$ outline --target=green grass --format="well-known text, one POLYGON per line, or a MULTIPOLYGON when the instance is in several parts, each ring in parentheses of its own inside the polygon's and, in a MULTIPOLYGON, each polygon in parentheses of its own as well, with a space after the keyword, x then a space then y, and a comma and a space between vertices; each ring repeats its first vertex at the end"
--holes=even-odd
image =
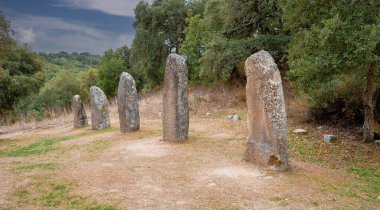
POLYGON ((96 200, 85 197, 79 195, 74 192, 75 188, 75 184, 61 180, 57 181, 47 176, 42 177, 40 176, 31 177, 32 182, 25 186, 20 187, 14 194, 18 199, 18 205, 25 207, 26 204, 29 208, 36 209, 45 209, 49 208, 54 209, 82 209, 105 210, 114 210, 118 208, 110 205, 102 205, 96 202, 96 200))
POLYGON ((87 161, 92 160, 98 157, 98 155, 107 149, 110 144, 111 146, 112 140, 105 140, 101 139, 95 141, 91 144, 85 145, 84 148, 86 149, 84 149, 86 156, 85 156, 87 161))
POLYGON ((296 135, 291 132, 289 136, 290 144, 290 151, 292 158, 305 161, 316 163, 321 165, 355 174, 355 178, 350 181, 337 182, 335 186, 330 186, 330 190, 342 196, 373 202, 380 203, 379 195, 380 197, 380 170, 374 168, 379 168, 379 157, 377 152, 367 147, 368 146, 359 142, 338 142, 331 144, 323 142, 320 136, 314 134, 310 128, 307 135, 296 135))
POLYGON ((131 137, 128 139, 132 140, 135 140, 147 138, 158 136, 160 136, 162 132, 161 130, 147 130, 149 131, 144 131, 140 133, 135 137, 131 137))
POLYGON ((23 171, 28 171, 36 169, 51 170, 55 169, 57 166, 57 164, 55 163, 25 163, 21 165, 16 168, 23 171))
POLYGON ((82 137, 87 136, 95 135, 108 132, 112 132, 118 130, 117 128, 109 128, 107 129, 94 131, 87 133, 85 133, 69 136, 50 138, 41 139, 36 141, 36 142, 12 151, 0 151, 0 157, 8 156, 9 157, 23 157, 33 155, 38 155, 45 154, 56 149, 57 149, 54 145, 59 142, 66 141, 82 137))
POLYGON ((350 184, 350 188, 353 190, 348 191, 349 194, 354 197, 361 197, 366 200, 372 202, 379 202, 380 204, 380 199, 378 199, 378 196, 380 196, 380 170, 376 170, 372 168, 368 168, 360 166, 355 166, 347 169, 347 171, 355 174, 360 181, 359 184, 350 184))

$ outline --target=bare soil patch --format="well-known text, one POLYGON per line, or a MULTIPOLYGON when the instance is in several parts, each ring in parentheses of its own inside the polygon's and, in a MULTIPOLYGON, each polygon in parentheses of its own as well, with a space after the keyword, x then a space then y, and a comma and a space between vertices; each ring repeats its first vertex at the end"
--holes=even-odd
MULTIPOLYGON (((113 129, 98 133, 88 128, 80 129, 73 129, 70 123, 47 129, 37 129, 31 133, 7 133, 6 137, 14 140, 0 143, 0 150, 13 151, 46 138, 55 138, 65 136, 71 136, 67 140, 58 142, 52 145, 53 149, 46 153, 20 157, 0 156, 0 208, 21 209, 62 209, 66 208, 85 209, 97 206, 101 209, 107 207, 123 209, 346 209, 354 208, 375 209, 380 208, 380 203, 366 199, 359 195, 349 194, 353 184, 362 184, 355 175, 342 168, 333 168, 319 162, 306 158, 308 153, 300 155, 302 148, 292 149, 291 172, 279 173, 241 161, 245 148, 246 134, 244 110, 240 108, 216 111, 209 117, 193 114, 190 120, 190 140, 184 143, 176 144, 161 141, 161 119, 153 113, 146 112, 142 113, 142 131, 124 134, 118 131, 118 125, 115 111, 110 112, 113 129), (227 121, 224 116, 232 111, 242 116, 243 120, 236 122, 227 121)), ((297 145, 292 135, 294 146, 307 146, 307 136, 299 137, 298 141, 304 141, 305 145, 297 145)), ((320 134, 315 133, 315 140, 310 136, 311 141, 316 141, 320 134)))

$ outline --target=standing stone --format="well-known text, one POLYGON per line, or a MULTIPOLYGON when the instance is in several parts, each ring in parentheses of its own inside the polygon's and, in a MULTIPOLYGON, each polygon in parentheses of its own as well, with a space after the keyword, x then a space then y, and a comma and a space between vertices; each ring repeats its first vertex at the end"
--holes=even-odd
POLYGON ((135 131, 139 130, 140 126, 140 122, 138 102, 138 96, 134 79, 129 73, 123 72, 120 77, 118 89, 118 97, 117 95, 118 103, 118 107, 120 127, 120 132, 128 132, 135 131))
POLYGON ((86 113, 85 108, 81 100, 79 95, 75 95, 72 100, 72 107, 74 115, 74 119, 73 124, 74 124, 74 128, 80 128, 84 127, 88 125, 88 122, 86 113))
POLYGON ((284 98, 280 73, 277 66, 272 57, 268 52, 262 50, 248 57, 245 63, 245 70, 247 77, 246 91, 248 111, 248 140, 244 159, 249 162, 256 163, 260 165, 268 165, 277 170, 285 170, 289 168, 288 141, 288 136, 287 119, 284 98))
POLYGON ((188 139, 189 119, 188 94, 188 69, 184 58, 179 55, 175 54, 170 54, 167 59, 165 70, 164 88, 163 101, 163 141, 172 141, 176 142, 186 140, 188 139))
POLYGON ((90 89, 90 96, 91 110, 91 114, 92 128, 96 130, 99 130, 104 129, 110 127, 110 122, 108 106, 108 101, 106 96, 103 91, 99 88, 93 85, 90 89))

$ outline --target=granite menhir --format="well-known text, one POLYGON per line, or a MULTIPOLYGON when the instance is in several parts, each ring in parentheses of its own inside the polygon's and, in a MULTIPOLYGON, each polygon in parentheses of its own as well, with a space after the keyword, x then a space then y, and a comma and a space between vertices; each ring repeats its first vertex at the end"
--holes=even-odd
POLYGON ((85 108, 81 100, 79 95, 75 95, 72 100, 72 107, 74 118, 73 120, 74 128, 80 128, 84 127, 88 125, 88 122, 86 113, 85 108))
POLYGON ((164 86, 163 103, 163 140, 166 141, 178 142, 183 141, 188 139, 189 119, 188 91, 188 68, 185 59, 179 55, 175 54, 170 54, 167 59, 165 70, 164 86))
POLYGON ((91 115, 92 129, 99 130, 106 129, 104 128, 109 128, 111 125, 109 115, 109 107, 108 109, 109 104, 106 96, 103 91, 99 88, 93 85, 90 89, 90 95, 91 111, 91 115))
POLYGON ((281 77, 277 66, 272 57, 268 52, 262 50, 248 57, 245 63, 245 71, 247 78, 246 91, 248 111, 248 141, 246 145, 245 160, 256 164, 270 166, 276 170, 287 170, 289 167, 287 118, 284 99, 281 77))
POLYGON ((129 73, 123 72, 120 77, 118 88, 118 93, 117 97, 118 101, 118 109, 120 126, 120 130, 122 133, 136 131, 140 129, 140 119, 139 115, 138 96, 135 82, 133 78, 129 73))

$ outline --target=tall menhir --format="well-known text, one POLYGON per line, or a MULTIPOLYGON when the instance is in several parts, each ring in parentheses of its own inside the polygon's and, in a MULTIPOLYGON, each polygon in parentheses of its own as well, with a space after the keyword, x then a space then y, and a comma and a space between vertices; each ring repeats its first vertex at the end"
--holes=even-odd
POLYGON ((261 165, 268 165, 277 170, 285 170, 289 168, 288 141, 288 133, 287 120, 284 97, 280 73, 277 66, 272 57, 268 52, 261 50, 248 58, 245 63, 245 70, 247 78, 246 91, 248 111, 248 141, 246 145, 245 160, 251 162, 261 165))
POLYGON ((182 57, 176 54, 170 54, 167 59, 165 70, 165 72, 163 102, 163 140, 166 141, 179 142, 188 139, 189 119, 188 92, 188 68, 186 64, 186 60, 182 57))

